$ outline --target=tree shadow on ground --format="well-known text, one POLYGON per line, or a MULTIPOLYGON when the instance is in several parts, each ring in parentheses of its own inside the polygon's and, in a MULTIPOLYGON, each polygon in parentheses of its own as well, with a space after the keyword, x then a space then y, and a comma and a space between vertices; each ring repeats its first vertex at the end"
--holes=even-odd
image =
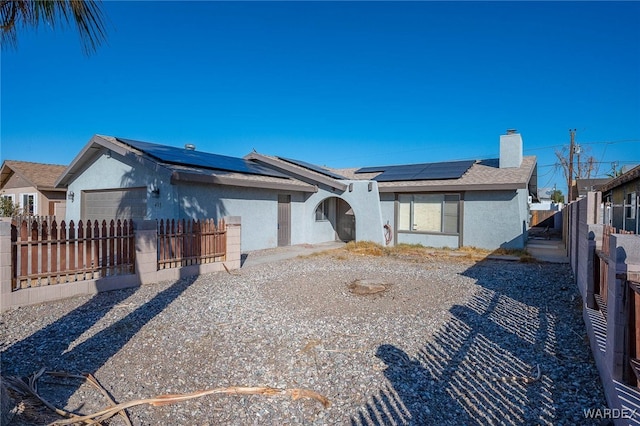
MULTIPOLYGON (((76 374, 82 372, 94 373, 119 351, 147 324, 177 298, 196 280, 197 275, 180 279, 123 317, 76 344, 88 330, 105 318, 113 309, 117 309, 119 304, 135 293, 140 288, 133 288, 102 293, 98 293, 82 305, 28 337, 2 350, 1 368, 3 377, 12 376, 24 377, 37 371, 43 367, 50 371, 65 371, 76 374)), ((50 402, 63 408, 80 386, 81 382, 77 382, 77 386, 67 382, 64 386, 57 386, 50 402)))
POLYGON ((586 424, 583 409, 594 408, 594 404, 604 404, 604 397, 585 394, 585 384, 599 381, 588 346, 581 338, 585 333, 583 324, 572 337, 581 341, 570 345, 556 339, 560 333, 566 341, 569 330, 559 330, 581 322, 579 297, 573 288, 568 266, 512 263, 496 261, 481 261, 460 274, 475 279, 479 290, 463 305, 455 305, 449 310, 450 318, 416 354, 411 355, 394 345, 384 344, 377 347, 376 356, 386 364, 385 376, 386 382, 351 419, 351 426, 399 424, 425 425, 432 424, 556 424, 559 416, 576 424, 586 424), (584 373, 577 377, 569 377, 563 366, 570 363, 584 373), (541 373, 537 381, 537 369, 539 365, 541 373))

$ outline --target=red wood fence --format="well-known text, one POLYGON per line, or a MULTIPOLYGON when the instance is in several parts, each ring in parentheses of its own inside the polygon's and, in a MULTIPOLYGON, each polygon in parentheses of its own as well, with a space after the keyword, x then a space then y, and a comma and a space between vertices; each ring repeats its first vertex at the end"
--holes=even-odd
POLYGON ((158 269, 164 269, 225 260, 226 252, 226 227, 224 220, 220 220, 217 226, 212 218, 200 221, 183 219, 178 221, 172 220, 160 220, 158 230, 158 269))
MULTIPOLYGON (((626 293, 624 297, 625 303, 625 308, 629 326, 625 328, 625 361, 623 367, 623 376, 626 383, 637 387, 640 379, 640 275, 637 271, 620 274, 616 274, 615 278, 625 280, 626 284, 623 288, 626 293)), ((609 284, 608 280, 611 257, 610 248, 610 236, 617 233, 628 234, 633 232, 620 230, 608 225, 604 225, 603 230, 601 250, 597 250, 594 265, 594 298, 606 320, 607 316, 607 295, 609 284)), ((615 262, 610 266, 615 268, 615 262)))
POLYGON ((629 326, 628 339, 629 343, 628 347, 629 351, 628 353, 630 366, 633 374, 627 377, 631 385, 639 386, 640 378, 640 272, 628 272, 626 277, 629 288, 628 315, 630 328, 629 326))
POLYGON ((68 225, 63 220, 59 223, 45 219, 32 217, 27 219, 17 218, 12 224, 12 289, 29 288, 76 281, 120 274, 129 274, 134 272, 135 252, 133 226, 131 221, 112 220, 108 224, 104 219, 101 224, 97 221, 78 222, 77 227, 72 220, 68 225))
POLYGON ((604 225, 601 245, 601 249, 596 251, 596 258, 594 262, 594 296, 597 304, 606 319, 607 315, 607 304, 608 282, 608 263, 610 247, 609 238, 611 234, 616 232, 616 229, 608 225, 604 225))
POLYGON ((549 225, 552 229, 554 225, 553 219, 546 221, 554 216, 559 213, 558 211, 542 210, 531 210, 530 213, 531 213, 530 226, 533 227, 539 227, 549 225))

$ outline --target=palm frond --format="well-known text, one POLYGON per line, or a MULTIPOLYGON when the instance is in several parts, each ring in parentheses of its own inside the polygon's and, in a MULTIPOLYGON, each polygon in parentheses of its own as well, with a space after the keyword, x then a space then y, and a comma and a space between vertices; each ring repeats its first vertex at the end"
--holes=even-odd
POLYGON ((99 1, 89 0, 0 0, 1 38, 2 46, 8 46, 17 47, 17 30, 21 27, 29 27, 36 28, 41 24, 45 24, 53 28, 57 26, 75 24, 80 36, 83 50, 86 54, 94 52, 106 39, 104 17, 99 1))

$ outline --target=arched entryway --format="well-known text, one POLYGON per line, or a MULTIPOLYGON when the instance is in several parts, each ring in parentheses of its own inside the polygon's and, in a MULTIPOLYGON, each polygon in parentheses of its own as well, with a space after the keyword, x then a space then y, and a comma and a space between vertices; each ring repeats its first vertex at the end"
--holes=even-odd
POLYGON ((336 240, 346 242, 356 240, 356 221, 354 212, 352 208, 347 202, 340 198, 336 197, 330 197, 317 204, 315 212, 315 219, 316 225, 314 233, 318 239, 328 240, 336 240))
POLYGON ((356 224, 355 213, 349 204, 345 201, 337 197, 336 208, 336 215, 337 223, 336 229, 337 239, 346 242, 356 240, 356 224))

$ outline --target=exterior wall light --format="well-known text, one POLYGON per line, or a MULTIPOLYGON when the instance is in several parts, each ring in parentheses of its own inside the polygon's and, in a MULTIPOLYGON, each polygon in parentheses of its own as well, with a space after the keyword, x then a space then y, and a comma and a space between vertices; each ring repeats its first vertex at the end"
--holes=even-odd
POLYGON ((67 199, 71 201, 72 203, 74 200, 75 195, 73 191, 71 191, 67 193, 67 199))

